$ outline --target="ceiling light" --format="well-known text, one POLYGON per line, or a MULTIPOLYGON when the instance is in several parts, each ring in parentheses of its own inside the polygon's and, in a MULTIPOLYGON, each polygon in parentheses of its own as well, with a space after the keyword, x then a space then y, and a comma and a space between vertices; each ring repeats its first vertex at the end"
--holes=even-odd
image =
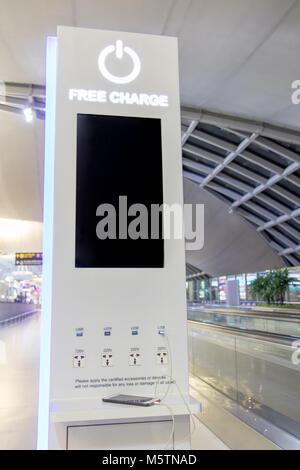
POLYGON ((27 107, 25 108, 24 108, 23 112, 25 117, 25 121, 29 123, 30 122, 32 122, 33 118, 33 111, 31 107, 27 107))

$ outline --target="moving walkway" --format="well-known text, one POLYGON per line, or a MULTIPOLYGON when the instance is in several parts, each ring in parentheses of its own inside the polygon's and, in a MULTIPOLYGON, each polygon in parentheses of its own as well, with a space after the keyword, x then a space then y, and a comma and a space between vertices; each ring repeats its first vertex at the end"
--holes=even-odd
POLYGON ((247 312, 235 310, 194 308, 189 307, 188 315, 190 372, 200 388, 204 389, 208 398, 217 396, 217 400, 251 426, 265 435, 267 430, 270 439, 280 447, 287 448, 300 448, 300 314, 276 314, 247 312))

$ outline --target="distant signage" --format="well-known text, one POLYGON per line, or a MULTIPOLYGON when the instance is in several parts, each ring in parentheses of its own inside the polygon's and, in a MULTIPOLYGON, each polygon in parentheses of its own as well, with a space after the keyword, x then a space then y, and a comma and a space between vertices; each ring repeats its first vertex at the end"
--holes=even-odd
POLYGON ((39 253, 16 253, 15 256, 15 265, 42 265, 43 255, 42 257, 42 252, 37 252, 39 253))

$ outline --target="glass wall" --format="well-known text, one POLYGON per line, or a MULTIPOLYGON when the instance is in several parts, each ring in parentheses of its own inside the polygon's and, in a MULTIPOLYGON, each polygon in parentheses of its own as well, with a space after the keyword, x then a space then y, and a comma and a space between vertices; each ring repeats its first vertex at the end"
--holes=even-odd
POLYGON ((296 268, 291 268, 289 271, 293 281, 289 288, 289 301, 292 302, 300 302, 300 268, 298 267, 296 268))
POLYGON ((257 279, 257 273, 247 273, 246 276, 246 293, 247 291, 246 299, 252 301, 252 300, 255 301, 255 296, 252 295, 250 287, 252 282, 257 279))
MULTIPOLYGON (((234 274, 208 279, 210 280, 192 280, 187 283, 187 300, 190 302, 194 302, 206 304, 226 304, 226 282, 229 280, 238 280, 240 301, 243 304, 257 302, 257 299, 251 295, 251 284, 258 276, 262 276, 269 271, 264 271, 266 272, 234 274)), ((288 292, 287 291, 286 301, 290 303, 300 303, 300 267, 293 268, 288 268, 289 274, 291 281, 288 292)))
POLYGON ((236 276, 236 280, 238 280, 239 284, 239 293, 240 299, 241 301, 245 301, 247 298, 247 291, 246 278, 246 274, 239 274, 237 275, 236 276))
POLYGON ((222 276, 224 277, 219 277, 218 281, 218 289, 219 301, 222 303, 226 301, 226 276, 222 276))
MULTIPOLYGON (((214 287, 212 284, 211 280, 193 280, 195 281, 186 282, 186 285, 187 299, 193 299, 190 301, 194 301, 200 303, 210 302, 211 300, 211 292, 214 287)), ((216 285, 218 285, 218 278, 216 281, 216 285)), ((216 297, 214 298, 217 298, 217 294, 216 297)))

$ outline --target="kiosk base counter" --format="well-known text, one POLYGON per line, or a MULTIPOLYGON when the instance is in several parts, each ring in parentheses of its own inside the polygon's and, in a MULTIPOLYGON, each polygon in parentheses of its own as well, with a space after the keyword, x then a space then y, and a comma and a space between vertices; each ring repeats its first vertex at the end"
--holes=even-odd
MULTIPOLYGON (((52 427, 53 437, 56 442, 55 448, 59 449, 78 450, 85 449, 89 450, 124 449, 130 450, 143 449, 190 449, 190 416, 183 401, 179 401, 171 395, 159 405, 143 407, 100 402, 96 400, 80 400, 68 401, 58 400, 52 404, 50 416, 52 427)), ((199 414, 201 410, 200 403, 191 398, 187 401, 192 414, 199 414)))

